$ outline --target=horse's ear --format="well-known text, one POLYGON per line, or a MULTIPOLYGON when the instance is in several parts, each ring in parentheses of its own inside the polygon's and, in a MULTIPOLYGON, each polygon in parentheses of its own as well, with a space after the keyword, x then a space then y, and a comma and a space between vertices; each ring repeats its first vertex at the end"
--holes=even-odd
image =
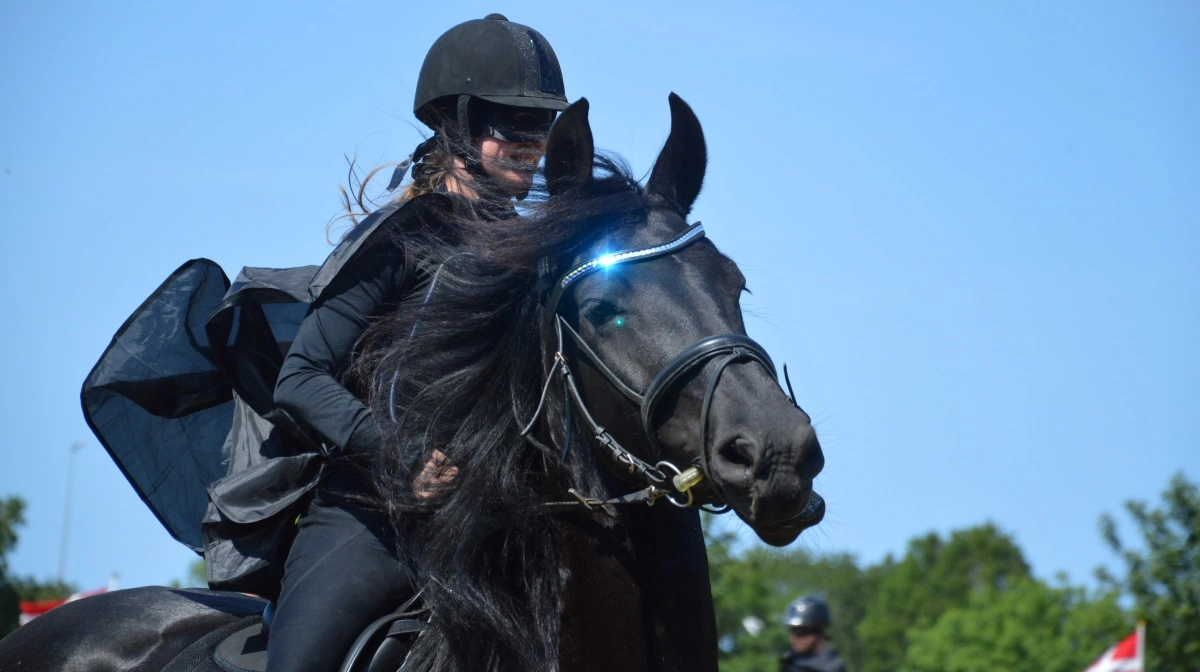
POLYGON ((685 216, 689 213, 693 204, 701 189, 706 169, 707 159, 706 145, 699 120, 689 106, 674 92, 669 97, 672 119, 670 135, 656 162, 646 187, 648 192, 664 198, 685 216))
POLYGON ((558 117, 550 131, 545 154, 545 177, 551 196, 569 187, 584 184, 591 180, 593 167, 594 151, 593 137, 588 119, 589 104, 586 98, 581 98, 563 111, 558 117))

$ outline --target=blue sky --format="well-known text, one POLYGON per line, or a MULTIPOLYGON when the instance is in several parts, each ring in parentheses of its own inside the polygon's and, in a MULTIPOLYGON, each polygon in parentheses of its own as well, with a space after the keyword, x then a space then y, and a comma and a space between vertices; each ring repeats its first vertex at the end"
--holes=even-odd
POLYGON ((30 509, 11 567, 18 573, 52 577, 58 565, 69 445, 80 439, 65 578, 90 589, 116 571, 125 587, 183 577, 191 553, 168 538, 89 433, 78 407, 79 385, 117 327, 155 286, 186 258, 209 256, 233 275, 241 267, 316 264, 329 252, 324 226, 335 213, 346 153, 372 164, 403 158, 419 140, 410 111, 418 65, 435 37, 457 22, 499 11, 539 29, 554 46, 565 69, 569 97, 588 96, 597 143, 625 155, 639 173, 648 170, 669 129, 666 95, 675 90, 696 109, 708 137, 711 167, 694 215, 749 277, 748 328, 778 362, 787 361, 801 402, 814 417, 828 460, 817 486, 830 504, 826 522, 798 543, 820 552, 846 551, 874 563, 916 535, 993 521, 1016 538, 1039 576, 1086 580, 1093 566, 1114 561, 1098 537, 1097 518, 1131 498, 1154 500, 1176 470, 1200 480, 1200 46, 1200 8, 1189 2, 825 3, 520 3, 282 3, 269 10, 256 3, 45 3, 0 5, 0 212, 5 246, 0 415, 8 434, 0 453, 0 496, 22 495, 30 509))

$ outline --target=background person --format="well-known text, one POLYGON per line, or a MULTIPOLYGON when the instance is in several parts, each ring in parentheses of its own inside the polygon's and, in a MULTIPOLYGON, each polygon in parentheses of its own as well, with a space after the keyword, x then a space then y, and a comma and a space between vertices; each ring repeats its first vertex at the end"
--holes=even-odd
POLYGON ((828 645, 827 632, 832 622, 830 610, 824 601, 812 596, 803 596, 788 604, 782 623, 789 628, 789 643, 792 650, 781 659, 780 672, 845 672, 845 668, 840 658, 828 645))

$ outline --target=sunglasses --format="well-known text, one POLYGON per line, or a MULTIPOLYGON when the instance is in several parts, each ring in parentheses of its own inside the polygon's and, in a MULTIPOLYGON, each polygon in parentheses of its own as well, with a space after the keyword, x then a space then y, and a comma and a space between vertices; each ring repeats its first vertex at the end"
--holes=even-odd
POLYGON ((486 106, 483 122, 482 135, 488 135, 502 141, 512 143, 521 143, 544 142, 556 115, 556 111, 493 105, 486 106))

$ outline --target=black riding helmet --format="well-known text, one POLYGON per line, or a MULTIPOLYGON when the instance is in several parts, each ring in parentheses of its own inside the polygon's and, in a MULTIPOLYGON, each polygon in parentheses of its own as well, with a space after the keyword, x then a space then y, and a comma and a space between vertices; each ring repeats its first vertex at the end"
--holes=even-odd
MULTIPOLYGON (((414 102, 414 116, 436 132, 442 117, 454 120, 465 139, 488 135, 504 141, 519 142, 546 136, 557 112, 568 107, 561 69, 553 49, 541 34, 527 26, 509 21, 501 14, 493 13, 480 20, 471 20, 453 27, 437 39, 426 55, 419 74, 414 102)), ((397 188, 411 166, 415 179, 421 168, 423 159, 436 145, 438 138, 437 134, 420 143, 408 159, 397 164, 387 188, 389 192, 397 188)), ((480 167, 468 159, 468 170, 479 173, 480 167)))
POLYGON ((791 628, 798 628, 823 632, 831 626, 831 617, 829 609, 824 601, 812 596, 804 596, 793 601, 787 606, 783 621, 785 625, 791 628))
POLYGON ((453 27, 435 41, 423 62, 416 88, 413 114, 432 129, 441 115, 456 120, 461 131, 468 137, 491 135, 503 140, 522 141, 522 129, 546 132, 556 113, 568 107, 562 73, 556 55, 547 40, 533 28, 507 20, 503 15, 493 13, 480 20, 471 20, 453 27))

